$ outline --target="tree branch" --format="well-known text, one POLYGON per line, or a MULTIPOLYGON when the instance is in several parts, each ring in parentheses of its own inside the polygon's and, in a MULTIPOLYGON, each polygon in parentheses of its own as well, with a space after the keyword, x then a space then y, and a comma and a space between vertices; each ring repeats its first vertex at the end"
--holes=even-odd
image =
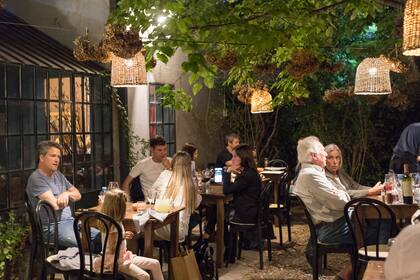
POLYGON ((331 8, 333 8, 342 4, 348 0, 341 0, 343 1, 339 1, 335 3, 322 7, 311 11, 314 13, 321 13, 331 8))
POLYGON ((264 17, 270 14, 269 12, 265 12, 261 14, 255 14, 249 17, 239 21, 218 22, 211 22, 207 24, 200 26, 191 26, 190 29, 193 30, 198 30, 207 29, 216 28, 224 26, 232 25, 241 24, 245 22, 251 21, 259 18, 264 17))

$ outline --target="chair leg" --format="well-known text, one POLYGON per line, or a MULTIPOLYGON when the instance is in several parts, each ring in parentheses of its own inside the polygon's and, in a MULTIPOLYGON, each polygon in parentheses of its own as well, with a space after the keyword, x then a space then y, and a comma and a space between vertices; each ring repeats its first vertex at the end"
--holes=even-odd
POLYGON ((288 239, 290 243, 292 241, 291 234, 291 217, 289 213, 287 213, 287 221, 288 235, 288 239))
POLYGON ((327 253, 325 253, 324 256, 324 261, 323 259, 324 263, 323 266, 325 270, 327 267, 327 253))
POLYGON ((279 230, 279 234, 280 246, 283 247, 283 243, 282 228, 282 223, 280 217, 280 215, 277 215, 278 221, 279 230))
POLYGON ((259 256, 260 268, 262 271, 263 267, 263 248, 264 244, 260 241, 262 240, 261 228, 258 228, 257 231, 257 237, 259 252, 259 256))
POLYGON ((312 263, 313 280, 318 280, 318 273, 319 275, 318 268, 318 251, 315 247, 314 249, 312 263))
POLYGON ((33 271, 34 261, 36 257, 37 247, 37 245, 32 241, 30 254, 30 258, 29 263, 27 279, 30 280, 34 279, 33 278, 33 271))
POLYGON ((269 237, 267 240, 268 253, 268 257, 269 261, 272 261, 272 251, 271 240, 269 237))
POLYGON ((243 234, 241 231, 239 234, 237 245, 238 243, 236 250, 237 248, 237 259, 239 260, 241 257, 242 248, 243 234))
POLYGON ((225 266, 227 268, 231 258, 233 256, 233 252, 234 242, 235 244, 237 239, 236 236, 236 232, 233 232, 231 228, 229 235, 229 240, 227 257, 226 259, 225 266))
POLYGON ((159 247, 159 260, 161 268, 162 268, 163 264, 163 254, 162 249, 163 248, 159 247))

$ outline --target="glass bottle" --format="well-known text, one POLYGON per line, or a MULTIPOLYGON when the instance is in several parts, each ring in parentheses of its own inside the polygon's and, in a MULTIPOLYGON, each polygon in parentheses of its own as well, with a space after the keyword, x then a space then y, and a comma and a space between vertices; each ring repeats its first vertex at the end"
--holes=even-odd
POLYGON ((268 167, 269 166, 269 162, 268 158, 264 158, 264 168, 268 167))
POLYGON ((409 165, 406 163, 405 162, 403 166, 404 170, 404 175, 402 181, 402 182, 403 202, 406 204, 413 204, 413 200, 412 183, 412 179, 410 175, 409 169, 409 165))

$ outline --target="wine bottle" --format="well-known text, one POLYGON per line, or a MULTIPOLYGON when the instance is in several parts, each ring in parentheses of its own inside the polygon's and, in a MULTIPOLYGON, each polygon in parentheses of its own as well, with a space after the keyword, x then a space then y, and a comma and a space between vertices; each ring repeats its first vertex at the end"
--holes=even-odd
POLYGON ((404 163, 403 167, 404 169, 404 175, 402 181, 402 182, 403 202, 406 204, 413 204, 413 200, 412 183, 412 179, 409 172, 409 167, 407 163, 404 163))

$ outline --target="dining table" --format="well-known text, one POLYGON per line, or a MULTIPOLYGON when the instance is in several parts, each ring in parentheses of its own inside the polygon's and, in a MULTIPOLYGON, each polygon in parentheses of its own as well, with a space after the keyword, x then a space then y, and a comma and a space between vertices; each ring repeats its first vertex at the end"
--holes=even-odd
POLYGON ((385 280, 384 269, 384 261, 378 260, 373 260, 369 261, 364 272, 362 280, 385 280))
MULTIPOLYGON (((153 257, 154 230, 170 224, 170 258, 174 257, 178 255, 179 231, 179 214, 185 207, 175 207, 171 207, 166 218, 162 221, 151 217, 144 225, 141 231, 144 237, 144 250, 143 257, 153 257)), ((135 220, 136 215, 140 214, 138 210, 134 210, 130 201, 127 204, 126 214, 123 223, 124 227, 126 231, 131 231, 134 233, 139 233, 139 226, 135 220)), ((87 210, 91 211, 100 211, 100 206, 98 205, 87 210)), ((146 208, 141 211, 145 211, 149 208, 154 207, 151 205, 146 205, 146 208)), ((82 238, 83 241, 83 235, 82 238)))
POLYGON ((216 205, 217 213, 216 223, 217 227, 216 236, 216 264, 218 268, 221 268, 223 263, 224 241, 224 224, 225 204, 233 199, 233 195, 225 195, 223 192, 223 185, 219 184, 210 184, 206 190, 206 191, 200 193, 202 198, 201 205, 216 205))

